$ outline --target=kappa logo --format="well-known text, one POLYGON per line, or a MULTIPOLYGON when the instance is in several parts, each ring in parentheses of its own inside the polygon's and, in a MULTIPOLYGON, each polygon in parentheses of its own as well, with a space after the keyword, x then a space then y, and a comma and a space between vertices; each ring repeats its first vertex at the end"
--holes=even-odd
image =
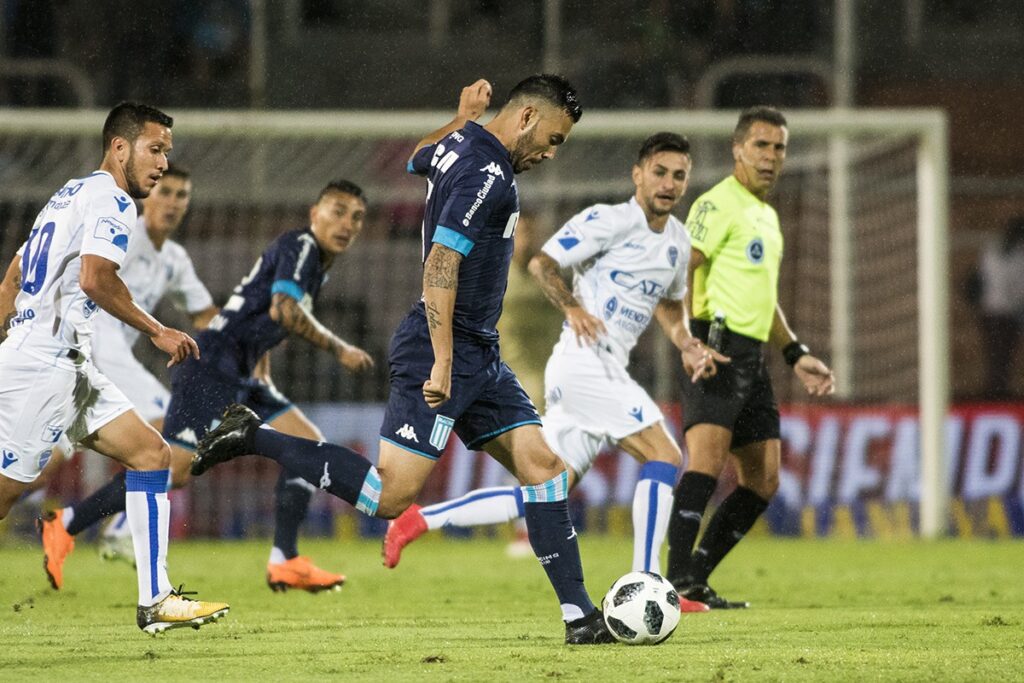
POLYGON ((5 449, 2 452, 2 464, 0 464, 0 468, 4 469, 8 468, 19 460, 19 457, 14 453, 5 449))
POLYGON ((397 430, 396 430, 395 434, 406 440, 419 443, 417 436, 413 427, 407 423, 397 430))
POLYGON ((478 169, 482 172, 485 172, 501 178, 504 180, 505 178, 502 170, 497 163, 492 161, 488 163, 484 168, 478 169))

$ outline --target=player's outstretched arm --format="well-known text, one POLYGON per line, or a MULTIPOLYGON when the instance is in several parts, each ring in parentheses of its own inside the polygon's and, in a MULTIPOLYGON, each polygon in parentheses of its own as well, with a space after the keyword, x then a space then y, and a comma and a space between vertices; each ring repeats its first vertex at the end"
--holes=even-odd
POLYGON ((601 320, 584 309, 572 293, 561 274, 558 262, 548 254, 540 252, 531 259, 528 266, 529 271, 539 284, 549 301, 564 314, 567 322, 577 337, 578 344, 586 343, 593 344, 607 331, 601 320))
POLYGON ((491 83, 484 79, 480 79, 472 84, 462 89, 458 110, 455 118, 443 127, 431 133, 418 142, 410 157, 410 162, 417 151, 440 140, 450 133, 463 127, 469 121, 476 121, 486 110, 490 102, 492 91, 491 83))
POLYGON ((453 336, 452 323, 462 254, 441 244, 433 243, 424 265, 423 285, 425 309, 434 356, 434 362, 430 376, 423 386, 423 392, 426 403, 432 408, 439 407, 451 397, 451 375, 453 359, 453 336))
POLYGON ((711 377, 717 374, 717 363, 731 363, 730 358, 706 346, 701 340, 690 333, 688 316, 682 300, 661 299, 655 309, 655 316, 666 335, 680 351, 684 370, 695 384, 701 378, 711 377))
POLYGON ((770 334, 770 340, 772 344, 781 349, 786 357, 787 362, 793 367, 794 371, 809 394, 815 396, 824 396, 834 393, 835 387, 835 380, 832 372, 825 363, 808 352, 807 347, 800 344, 796 335, 789 326, 781 307, 777 304, 770 334))
POLYGON ((330 331, 309 311, 302 307, 298 301, 288 294, 280 292, 273 294, 269 313, 271 318, 291 333, 304 338, 319 348, 333 353, 340 364, 351 371, 360 371, 373 367, 374 361, 367 352, 360 348, 348 343, 330 331))
POLYGON ((0 285, 0 342, 6 338, 9 324, 16 314, 15 300, 21 284, 20 258, 16 255, 11 262, 0 285))
POLYGON ((80 288, 93 302, 119 320, 148 336, 153 344, 170 356, 168 367, 181 362, 189 355, 199 359, 199 350, 195 341, 188 335, 178 330, 164 326, 135 303, 128 288, 117 274, 117 264, 103 257, 93 254, 84 254, 81 258, 82 263, 79 279, 80 288))

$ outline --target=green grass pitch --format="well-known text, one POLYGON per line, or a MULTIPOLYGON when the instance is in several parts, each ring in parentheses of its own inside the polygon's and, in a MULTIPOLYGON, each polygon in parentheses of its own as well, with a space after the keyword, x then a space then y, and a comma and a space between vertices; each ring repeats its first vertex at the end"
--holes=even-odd
MULTIPOLYGON (((345 571, 350 581, 339 594, 271 593, 263 581, 267 542, 179 542, 171 545, 171 578, 207 598, 229 601, 233 610, 225 620, 197 631, 182 628, 151 639, 134 626, 136 585, 130 567, 101 563, 91 545, 82 542, 66 563, 65 590, 56 593, 45 584, 38 547, 14 544, 0 547, 0 679, 16 681, 147 680, 374 680, 790 681, 968 681, 1018 680, 1024 676, 1024 545, 1019 542, 956 541, 899 543, 748 539, 727 559, 712 583, 725 596, 751 600, 750 610, 686 615, 670 640, 656 647, 599 646, 567 648, 553 594, 535 559, 508 559, 501 540, 468 541, 429 537, 408 548, 399 569, 388 571, 379 565, 379 543, 305 541, 302 549, 324 567, 345 571)), ((590 591, 595 600, 628 566, 632 543, 629 538, 584 535, 580 542, 590 591)))

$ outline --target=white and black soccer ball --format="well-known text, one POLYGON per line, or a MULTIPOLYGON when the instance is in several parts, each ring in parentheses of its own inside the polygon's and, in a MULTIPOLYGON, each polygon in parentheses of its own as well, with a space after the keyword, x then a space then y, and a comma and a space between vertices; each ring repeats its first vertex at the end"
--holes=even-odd
POLYGON ((627 644, 657 644, 668 638, 678 625, 680 618, 679 597, 672 584, 657 573, 634 571, 626 574, 613 583, 603 600, 603 612, 606 625, 617 640, 627 644))

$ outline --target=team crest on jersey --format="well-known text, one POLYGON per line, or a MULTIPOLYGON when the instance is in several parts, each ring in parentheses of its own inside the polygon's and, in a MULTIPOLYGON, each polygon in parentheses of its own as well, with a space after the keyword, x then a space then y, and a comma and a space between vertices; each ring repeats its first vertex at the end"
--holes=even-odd
POLYGON ((442 451, 446 445, 454 424, 454 419, 439 414, 436 416, 429 440, 429 444, 442 451))
POLYGON ((504 180, 504 175, 501 167, 494 161, 490 162, 484 167, 479 170, 486 173, 491 174, 495 176, 500 177, 504 180))
POLYGON ((764 245, 761 238, 755 238, 747 245, 746 252, 749 261, 754 264, 761 264, 764 259, 764 245))
POLYGON ((677 264, 678 260, 679 253, 678 248, 674 246, 670 246, 667 253, 668 259, 671 267, 675 268, 677 264))
POLYGON ((614 315, 618 307, 618 303, 617 298, 613 296, 608 299, 605 303, 603 309, 605 319, 608 320, 614 315))
POLYGON ((116 219, 111 217, 103 217, 98 220, 94 230, 94 237, 111 243, 116 247, 127 253, 127 251, 131 230, 127 225, 116 219))
POLYGON ((83 304, 83 314, 86 319, 90 317, 99 309, 98 304, 91 300, 87 298, 83 304))

